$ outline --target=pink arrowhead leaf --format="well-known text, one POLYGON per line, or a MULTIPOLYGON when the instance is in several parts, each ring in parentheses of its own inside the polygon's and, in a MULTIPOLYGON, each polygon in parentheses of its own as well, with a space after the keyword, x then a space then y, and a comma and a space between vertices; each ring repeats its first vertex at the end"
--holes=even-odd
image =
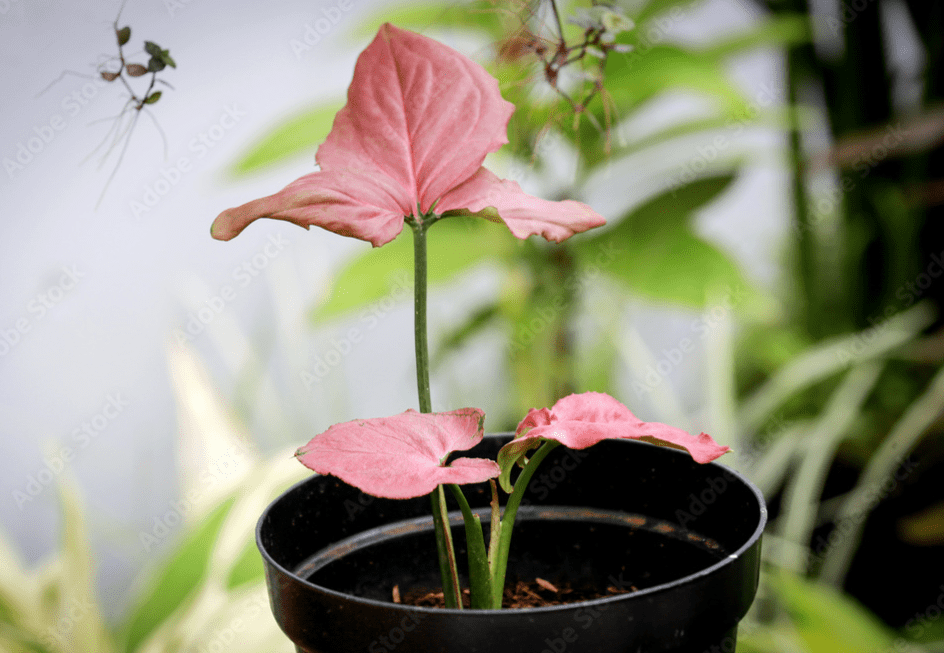
POLYGON ((498 461, 501 471, 500 481, 505 491, 511 491, 510 474, 513 467, 529 450, 538 446, 545 440, 555 440, 572 449, 585 449, 605 439, 637 439, 688 451, 697 463, 707 463, 729 451, 729 447, 717 444, 708 434, 702 433, 696 437, 678 428, 659 423, 643 422, 633 415, 626 406, 607 394, 594 392, 580 393, 559 399, 552 408, 532 409, 516 429, 516 438, 499 450, 498 461))
POLYGON ((335 425, 312 439, 295 453, 301 463, 318 473, 333 475, 371 495, 394 499, 405 499, 429 494, 440 484, 448 483, 463 484, 483 482, 498 475, 499 469, 495 462, 487 459, 461 458, 443 464, 450 452, 470 449, 483 438, 484 412, 478 409, 467 408, 443 413, 420 413, 411 409, 396 416, 354 421, 335 425))
POLYGON ((220 213, 210 230, 215 239, 230 240, 257 218, 267 217, 289 221, 304 227, 317 226, 380 246, 395 238, 402 230, 404 218, 418 211, 462 211, 502 220, 519 239, 535 233, 556 241, 606 222, 588 206, 574 201, 552 202, 528 196, 514 182, 504 181, 481 167, 486 155, 507 143, 506 128, 515 106, 501 98, 497 80, 481 67, 460 53, 425 36, 384 24, 371 44, 359 56, 345 106, 337 115, 331 132, 316 154, 319 171, 303 176, 277 193, 220 213))

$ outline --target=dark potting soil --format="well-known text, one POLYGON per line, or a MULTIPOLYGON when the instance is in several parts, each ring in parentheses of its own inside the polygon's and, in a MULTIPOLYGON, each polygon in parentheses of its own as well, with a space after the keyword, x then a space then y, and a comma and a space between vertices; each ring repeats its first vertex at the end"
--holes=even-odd
MULTIPOLYGON (((656 522, 640 517, 637 524, 630 519, 620 524, 591 522, 566 523, 535 520, 518 520, 512 540, 505 594, 505 607, 531 607, 584 601, 615 594, 631 592, 670 582, 705 569, 728 555, 716 542, 688 531, 681 531, 666 522, 656 522)), ((436 559, 434 535, 429 531, 420 531, 353 550, 304 575, 309 581, 330 589, 359 597, 387 602, 394 602, 394 586, 401 595, 401 602, 413 605, 432 605, 441 587, 436 559)), ((464 533, 461 528, 453 528, 457 557, 460 561, 460 585, 469 587, 462 571, 465 566, 464 533)))
MULTIPOLYGON (((637 591, 636 587, 631 585, 627 588, 621 588, 611 585, 603 592, 595 589, 575 587, 569 583, 562 583, 558 586, 544 579, 538 577, 528 580, 519 580, 513 583, 507 583, 503 593, 502 609, 518 609, 559 605, 581 601, 590 601, 598 598, 637 591)), ((444 594, 441 589, 421 588, 411 588, 401 595, 399 586, 394 586, 391 595, 392 602, 421 607, 445 608, 444 594)), ((470 592, 466 588, 462 593, 464 607, 470 607, 470 592)))

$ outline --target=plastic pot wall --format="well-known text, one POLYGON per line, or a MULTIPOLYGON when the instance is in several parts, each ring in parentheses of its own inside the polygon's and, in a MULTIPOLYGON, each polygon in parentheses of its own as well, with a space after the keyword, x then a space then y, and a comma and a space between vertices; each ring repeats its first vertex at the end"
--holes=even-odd
MULTIPOLYGON (((717 463, 695 464, 685 452, 634 441, 607 441, 581 452, 559 447, 544 461, 528 488, 512 539, 508 578, 539 576, 554 583, 638 590, 565 605, 497 611, 421 608, 391 602, 393 585, 403 593, 412 586, 436 586, 438 581, 428 496, 403 502, 374 498, 330 476, 314 476, 292 487, 268 507, 257 524, 257 542, 263 558, 273 614, 282 629, 302 653, 392 652, 407 653, 655 653, 659 651, 729 653, 735 650, 737 626, 755 597, 759 573, 761 535, 767 518, 762 494, 742 476, 717 463)), ((490 436, 468 454, 493 458, 508 436, 490 436)), ((463 487, 473 508, 486 508, 489 499, 487 485, 463 487)), ((460 563, 464 564, 464 536, 457 516, 453 526, 460 563)))

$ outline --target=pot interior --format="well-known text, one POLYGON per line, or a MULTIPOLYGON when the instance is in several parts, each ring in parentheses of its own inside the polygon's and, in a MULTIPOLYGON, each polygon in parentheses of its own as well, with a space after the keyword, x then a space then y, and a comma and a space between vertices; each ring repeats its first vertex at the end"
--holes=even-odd
MULTIPOLYGON (((532 582, 537 577, 567 591, 559 597, 569 602, 592 599, 661 585, 710 567, 728 555, 716 541, 691 531, 682 531, 666 521, 651 519, 641 515, 572 507, 523 507, 516 520, 509 558, 509 569, 506 585, 517 581, 532 582)), ((390 601, 394 585, 402 593, 412 590, 439 591, 440 581, 436 564, 436 549, 432 518, 419 518, 382 526, 333 544, 299 565, 293 572, 299 577, 324 588, 367 599, 390 601)), ((450 514, 459 567, 465 572, 466 548, 460 512, 450 514)), ((483 523, 487 542, 490 513, 484 509, 476 511, 483 523)), ((464 572, 461 579, 463 586, 468 584, 464 572)))

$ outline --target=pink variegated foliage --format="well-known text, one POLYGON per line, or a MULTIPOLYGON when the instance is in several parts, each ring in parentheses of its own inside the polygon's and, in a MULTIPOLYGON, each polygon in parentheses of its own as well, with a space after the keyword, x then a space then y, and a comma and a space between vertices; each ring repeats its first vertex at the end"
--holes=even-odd
POLYGON ((730 448, 717 444, 707 433, 693 436, 680 429, 663 424, 642 422, 617 400, 605 394, 589 392, 564 397, 551 408, 533 409, 518 426, 516 438, 500 449, 497 463, 486 459, 460 458, 446 462, 451 452, 468 450, 482 439, 484 414, 480 409, 468 408, 449 412, 424 414, 409 410, 393 417, 359 420, 336 425, 316 436, 296 453, 301 462, 316 472, 333 475, 374 496, 399 499, 415 497, 430 493, 437 485, 447 483, 461 484, 478 483, 500 476, 505 491, 511 491, 509 474, 515 463, 545 440, 554 440, 572 449, 584 449, 606 439, 637 439, 688 451, 696 462, 707 463, 726 453, 730 448))
POLYGON ((594 392, 570 395, 558 400, 552 408, 532 409, 517 427, 515 439, 502 448, 497 458, 502 471, 501 482, 506 491, 511 489, 509 477, 512 467, 526 455, 528 451, 537 447, 545 440, 554 440, 572 449, 584 449, 606 439, 636 439, 684 450, 698 463, 707 463, 729 451, 729 447, 719 445, 706 432, 694 437, 681 429, 660 423, 644 422, 636 417, 626 406, 607 394, 594 392))
POLYGON ((304 227, 316 226, 380 246, 394 239, 402 230, 405 216, 448 212, 477 215, 504 222, 518 239, 537 234, 559 243, 574 234, 605 223, 603 218, 586 205, 575 201, 550 201, 526 195, 515 181, 502 180, 481 166, 486 155, 507 143, 506 126, 515 106, 501 98, 497 81, 484 68, 452 49, 425 36, 384 24, 371 44, 359 56, 345 106, 336 116, 332 130, 315 155, 320 170, 297 179, 280 192, 220 213, 210 229, 214 239, 230 240, 258 218, 267 217, 289 221, 304 227))
POLYGON ((467 408, 443 413, 421 413, 411 410, 392 417, 358 420, 335 425, 313 438, 295 454, 305 466, 319 473, 333 475, 371 495, 394 499, 405 499, 429 494, 440 484, 462 484, 483 482, 499 475, 497 463, 486 459, 460 458, 447 462, 450 453, 470 449, 482 439, 484 414, 480 409, 467 408))

